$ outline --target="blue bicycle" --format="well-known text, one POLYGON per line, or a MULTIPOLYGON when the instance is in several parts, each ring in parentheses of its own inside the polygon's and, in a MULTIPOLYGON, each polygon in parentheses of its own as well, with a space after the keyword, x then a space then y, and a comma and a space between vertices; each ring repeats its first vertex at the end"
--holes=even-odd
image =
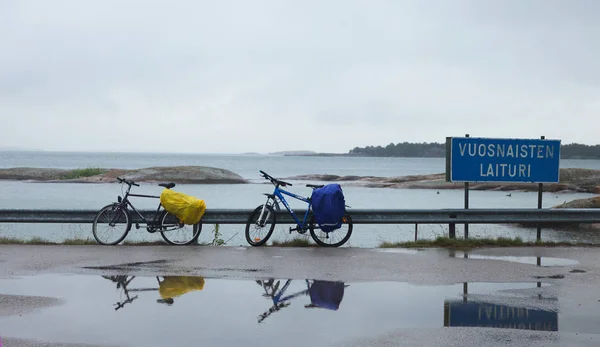
POLYGON ((281 289, 279 289, 280 284, 280 280, 275 281, 273 278, 266 280, 259 280, 255 281, 265 290, 264 297, 272 298, 273 306, 263 313, 257 319, 259 324, 272 314, 290 305, 292 299, 301 296, 308 295, 312 303, 304 305, 305 308, 320 308, 334 311, 338 310, 343 299, 345 288, 349 286, 343 282, 335 281, 312 280, 312 282, 307 279, 305 281, 307 289, 302 290, 288 295, 284 297, 283 295, 290 285, 293 279, 287 280, 281 289))
MULTIPOLYGON (((260 170, 261 176, 270 181, 275 187, 272 194, 265 193, 267 200, 265 204, 259 206, 251 213, 246 224, 245 234, 247 242, 253 246, 260 246, 267 242, 274 230, 276 223, 276 211, 280 211, 279 202, 283 204, 296 223, 295 227, 289 229, 290 235, 294 230, 301 234, 305 234, 307 230, 310 230, 310 234, 313 239, 318 245, 326 247, 338 247, 347 242, 351 235, 353 225, 351 217, 348 213, 344 214, 340 228, 326 232, 321 230, 319 226, 315 221, 314 215, 309 215, 311 208, 311 198, 305 198, 285 190, 279 187, 293 186, 292 184, 284 181, 279 180, 260 170), (291 208, 285 198, 284 194, 308 204, 302 220, 300 220, 291 208), (266 231, 266 234, 262 235, 260 233, 266 231)), ((323 185, 317 185, 307 184, 306 186, 313 189, 323 187, 323 185)))

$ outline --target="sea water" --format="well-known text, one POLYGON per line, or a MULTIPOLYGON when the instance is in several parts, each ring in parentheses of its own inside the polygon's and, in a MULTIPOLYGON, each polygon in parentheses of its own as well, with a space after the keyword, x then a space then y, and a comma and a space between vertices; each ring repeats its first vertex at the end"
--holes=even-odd
MULTIPOLYGON (((308 174, 325 174, 371 176, 398 176, 443 173, 445 169, 445 158, 395 158, 240 155, 144 153, 79 153, 57 152, 0 152, 0 167, 39 167, 71 169, 93 167, 134 169, 155 166, 199 165, 228 169, 250 180, 251 184, 178 184, 175 190, 204 199, 208 208, 238 209, 252 209, 265 201, 263 193, 272 192, 273 186, 260 177, 259 169, 279 178, 308 174)), ((119 184, 36 183, 31 182, 0 181, 0 209, 98 209, 115 200, 123 191, 119 184)), ((461 208, 465 205, 463 189, 453 190, 374 188, 357 187, 343 184, 343 189, 349 209, 418 209, 461 208)), ((28 239, 35 236, 54 241, 70 238, 93 238, 90 224, 5 224, 0 224, 0 236, 28 239)), ((405 241, 414 239, 415 225, 361 225, 355 225, 349 245, 355 247, 375 247, 383 241, 405 241)), ((537 192, 470 191, 471 208, 537 208, 537 192)), ((524 240, 535 240, 536 232, 535 228, 519 228, 506 225, 469 225, 469 237, 521 236, 524 240)), ((543 240, 596 242, 600 240, 593 231, 579 230, 543 230, 543 240)), ((244 225, 221 225, 219 231, 229 246, 247 245, 244 236, 244 225)), ((543 207, 551 207, 570 200, 591 197, 591 193, 543 193, 543 207)), ((428 239, 447 234, 448 225, 418 225, 418 239, 428 239)), ((561 160, 561 167, 571 167, 600 169, 600 160, 561 160)), ((138 230, 134 228, 125 240, 160 240, 159 234, 149 234, 142 228, 138 230)), ((140 186, 131 190, 140 194, 159 195, 162 188, 153 183, 140 182, 140 186)), ((157 207, 157 199, 131 198, 136 208, 151 209, 157 207)), ((283 240, 298 236, 288 232, 289 225, 277 226, 273 239, 283 240)), ((308 197, 311 191, 303 182, 294 181, 289 190, 308 197)), ((200 242, 210 242, 213 236, 214 225, 204 225, 200 242)), ((292 208, 305 209, 304 203, 289 199, 292 208)), ((463 226, 457 225, 457 234, 461 234, 463 226)))

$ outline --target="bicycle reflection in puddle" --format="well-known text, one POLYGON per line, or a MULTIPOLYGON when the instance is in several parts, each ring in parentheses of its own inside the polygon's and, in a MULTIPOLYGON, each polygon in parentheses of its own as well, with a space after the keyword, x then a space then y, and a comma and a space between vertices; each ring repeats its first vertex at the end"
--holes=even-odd
POLYGON ((129 292, 159 291, 160 299, 157 299, 157 303, 161 303, 170 306, 174 303, 174 298, 181 296, 189 292, 202 290, 205 282, 204 278, 200 276, 164 276, 161 281, 160 276, 155 277, 159 287, 145 288, 128 288, 129 285, 136 276, 118 275, 113 276, 101 276, 116 283, 117 289, 120 289, 125 298, 115 304, 115 310, 122 308, 127 304, 132 302, 139 297, 136 295, 131 296, 129 292))
MULTIPOLYGON (((306 289, 284 296, 293 279, 287 279, 280 289, 281 280, 269 279, 267 280, 255 280, 264 290, 263 296, 272 299, 273 306, 259 316, 258 323, 260 323, 273 313, 291 304, 291 300, 297 297, 305 295, 310 296, 310 303, 303 306, 307 308, 318 308, 337 311, 343 299, 345 288, 349 286, 343 282, 316 280, 305 280, 306 289)), ((119 275, 101 277, 116 283, 116 288, 121 290, 122 299, 114 305, 116 311, 137 299, 138 295, 133 293, 152 291, 158 291, 160 298, 156 302, 170 306, 174 304, 174 299, 192 291, 202 291, 206 280, 200 276, 172 276, 156 277, 158 287, 136 288, 131 288, 130 284, 137 276, 119 275)))
POLYGON ((306 308, 319 308, 337 311, 343 299, 345 288, 349 286, 343 282, 316 280, 305 280, 307 289, 283 296, 285 292, 293 280, 288 279, 279 291, 281 280, 269 279, 267 280, 257 280, 256 283, 262 287, 265 292, 263 296, 272 299, 273 305, 258 317, 258 323, 262 322, 270 315, 290 305, 293 298, 305 295, 309 295, 311 303, 304 306, 306 308))

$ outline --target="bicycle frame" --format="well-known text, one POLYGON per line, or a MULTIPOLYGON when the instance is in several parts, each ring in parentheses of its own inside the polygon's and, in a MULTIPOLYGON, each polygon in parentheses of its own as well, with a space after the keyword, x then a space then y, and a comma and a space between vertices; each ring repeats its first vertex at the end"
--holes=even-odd
POLYGON ((155 196, 138 194, 130 194, 128 190, 123 198, 118 197, 120 203, 125 206, 130 208, 142 219, 144 224, 151 224, 156 223, 159 215, 160 210, 162 206, 160 201, 155 214, 154 218, 150 221, 145 218, 134 206, 130 201, 128 197, 132 197, 155 198, 160 198, 159 196, 155 196))
POLYGON ((277 197, 281 201, 296 223, 299 228, 302 229, 306 228, 306 224, 309 212, 312 204, 311 200, 285 190, 278 187, 280 186, 276 186, 272 194, 268 196, 267 200, 267 204, 264 205, 258 220, 262 220, 265 211, 265 207, 268 203, 271 198, 275 201, 277 197), (288 203, 284 196, 287 195, 298 200, 308 203, 302 222, 298 217, 288 203))
POLYGON ((310 284, 308 280, 305 280, 308 289, 300 291, 282 298, 282 296, 292 281, 291 279, 288 279, 284 285, 279 292, 279 293, 274 295, 272 299, 274 305, 279 304, 277 303, 282 302, 290 300, 298 296, 307 294, 310 287, 310 284))
MULTIPOLYGON (((146 219, 134 206, 129 199, 129 197, 133 197, 152 198, 160 199, 160 196, 149 195, 139 194, 134 194, 130 193, 131 186, 129 186, 123 198, 120 196, 118 196, 118 202, 121 206, 125 206, 125 209, 130 208, 141 218, 143 224, 145 224, 148 226, 154 226, 160 224, 158 220, 162 204, 159 202, 157 209, 152 220, 146 219)), ((179 223, 174 223, 172 224, 162 224, 162 225, 166 231, 166 227, 171 226, 175 226, 179 223)), ((139 226, 139 223, 135 224, 139 226)))
POLYGON ((307 295, 309 291, 310 287, 310 283, 307 279, 305 280, 307 287, 307 289, 290 294, 284 297, 282 297, 285 292, 291 283, 293 279, 288 279, 282 288, 278 291, 276 290, 268 296, 270 296, 273 304, 267 311, 263 313, 259 316, 258 323, 260 323, 270 315, 275 312, 289 305, 290 305, 290 300, 303 295, 307 295))
MULTIPOLYGON (((117 288, 121 288, 122 292, 125 294, 126 298, 125 300, 117 302, 114 306, 116 306, 115 311, 119 309, 124 307, 126 304, 131 303, 138 298, 138 295, 132 296, 130 297, 129 293, 132 292, 159 291, 159 288, 139 288, 129 289, 128 286, 131 281, 137 277, 132 275, 128 280, 126 275, 124 280, 121 276, 116 276, 109 278, 102 276, 112 281, 117 283, 117 288)), ((158 282, 160 283, 159 277, 156 277, 158 282)))

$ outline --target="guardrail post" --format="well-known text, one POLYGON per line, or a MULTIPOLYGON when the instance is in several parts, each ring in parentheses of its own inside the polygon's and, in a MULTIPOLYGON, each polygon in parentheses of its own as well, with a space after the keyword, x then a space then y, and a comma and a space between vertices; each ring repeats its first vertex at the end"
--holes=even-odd
MULTIPOLYGON (((541 257, 537 257, 537 266, 541 266, 541 257)), ((537 287, 540 288, 541 286, 541 282, 537 282, 537 287)))
POLYGON ((417 242, 418 236, 418 225, 419 224, 415 223, 415 228, 414 241, 417 242))
MULTIPOLYGON (((449 226, 449 238, 454 239, 456 238, 456 224, 454 223, 450 223, 449 226)), ((448 217, 452 218, 456 218, 456 215, 454 214, 452 214, 448 217)))

